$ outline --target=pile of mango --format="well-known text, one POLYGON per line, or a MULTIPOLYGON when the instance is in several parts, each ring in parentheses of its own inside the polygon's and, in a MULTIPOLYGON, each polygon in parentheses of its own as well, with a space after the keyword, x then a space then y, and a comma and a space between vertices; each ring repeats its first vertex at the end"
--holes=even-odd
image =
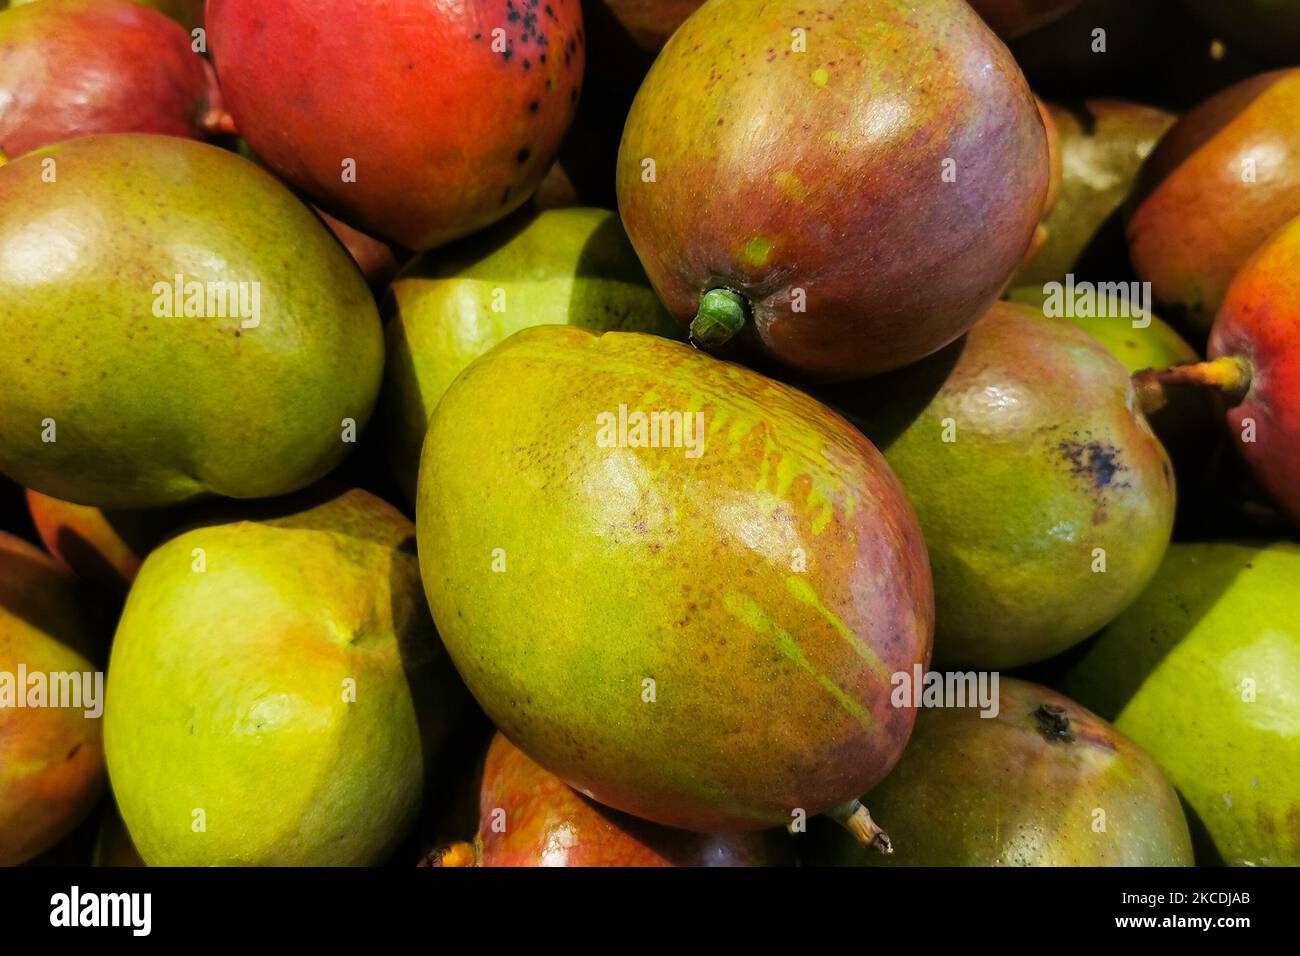
POLYGON ((205 866, 1297 865, 1300 848, 1300 2, 1087 0, 0 0, 0 863, 205 866))

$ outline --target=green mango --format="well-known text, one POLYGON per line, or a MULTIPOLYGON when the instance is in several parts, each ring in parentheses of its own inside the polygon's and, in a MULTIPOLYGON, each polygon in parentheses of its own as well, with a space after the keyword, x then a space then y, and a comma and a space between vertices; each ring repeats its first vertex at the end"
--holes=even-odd
MULTIPOLYGON (((1135 327, 1131 317, 1112 314, 1109 308, 1111 299, 1098 299, 1099 315, 1086 317, 1066 315, 1062 318, 1087 332, 1102 345, 1132 373, 1153 368, 1167 368, 1174 365, 1200 361, 1200 357, 1196 350, 1172 327, 1155 315, 1148 316, 1150 322, 1144 327, 1135 327)), ((1025 286, 1011 289, 1006 296, 1008 300, 1043 311, 1049 297, 1048 292, 1041 286, 1025 286)))
POLYGON ((132 586, 111 651, 103 740, 115 796, 134 845, 148 865, 360 865, 382 863, 417 817, 424 780, 439 781, 438 754, 464 697, 422 601, 413 527, 397 510, 365 491, 314 492, 247 511, 252 520, 227 520, 186 531, 149 554, 132 586))
POLYGON ((867 852, 840 831, 818 826, 811 830, 805 861, 835 865, 967 866, 1190 866, 1193 862, 1191 839, 1178 797, 1154 760, 1115 728, 1066 697, 1039 685, 1005 677, 999 681, 996 712, 986 717, 978 706, 923 708, 918 715, 912 738, 896 769, 867 797, 875 814, 889 829, 895 852, 889 856, 867 852))
POLYGON ((1122 365, 1092 337, 1068 323, 1014 303, 998 302, 962 340, 918 364, 883 377, 825 390, 821 395, 862 429, 882 451, 907 490, 925 533, 934 575, 936 606, 935 659, 950 667, 1007 668, 1045 659, 1088 637, 1133 601, 1156 570, 1171 535, 1175 498, 1171 461, 1137 408, 1132 384, 1122 365))
POLYGON ((1028 286, 1064 280, 1067 274, 1082 268, 1089 273, 1113 274, 1111 265, 1128 266, 1123 251, 1117 264, 1091 262, 1109 249, 1127 249, 1118 212, 1134 191, 1143 162, 1177 117, 1150 106, 1113 100, 1089 100, 1076 110, 1049 104, 1048 109, 1058 133, 1062 176, 1057 200, 1043 223, 1047 239, 1011 282, 1015 286, 1028 286))
POLYGON ((393 283, 385 330, 388 357, 380 416, 388 431, 386 444, 399 483, 414 500, 420 451, 430 414, 453 380, 472 361, 520 329, 543 324, 564 324, 599 330, 639 331, 681 338, 680 327, 659 303, 614 212, 600 209, 566 208, 514 219, 451 247, 420 257, 393 283))
POLYGON ((1155 579, 1139 600, 1104 631, 1063 681, 1067 691, 1108 719, 1155 757, 1190 807, 1212 845, 1207 862, 1255 865, 1300 865, 1300 604, 1300 545, 1288 541, 1269 544, 1219 543, 1173 544, 1155 579))
POLYGON ((307 208, 269 174, 230 152, 179 137, 114 134, 80 138, 32 152, 0 168, 0 325, 6 345, 0 352, 0 471, 33 490, 68 501, 110 509, 155 507, 206 495, 251 498, 289 493, 320 478, 342 459, 369 415, 382 378, 383 334, 373 299, 346 252, 307 208), (178 275, 190 288, 174 294, 178 275))
POLYGON ((853 800, 889 771, 907 739, 915 709, 890 703, 891 676, 929 660, 932 597, 923 541, 904 492, 876 450, 844 420, 796 390, 666 338, 552 325, 521 330, 467 368, 442 398, 430 421, 421 463, 416 513, 425 590, 444 642, 472 693, 502 732, 534 761, 595 801, 665 825, 704 832, 753 830, 789 824, 799 809, 811 816, 853 800))

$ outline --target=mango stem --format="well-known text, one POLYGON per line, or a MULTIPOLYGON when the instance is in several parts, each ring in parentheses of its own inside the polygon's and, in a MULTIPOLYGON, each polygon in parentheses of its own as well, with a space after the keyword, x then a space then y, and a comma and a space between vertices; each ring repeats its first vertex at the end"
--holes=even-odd
POLYGON ((200 121, 200 125, 207 136, 224 135, 237 135, 238 131, 231 114, 223 108, 210 108, 203 116, 200 121))
POLYGON ((876 824, 866 806, 858 798, 829 811, 825 815, 847 829, 863 847, 873 847, 883 855, 891 855, 893 851, 892 843, 887 833, 876 824))
POLYGON ((749 306, 744 297, 729 289, 720 288, 709 290, 701 299, 697 313, 690 325, 690 341, 697 347, 707 349, 719 347, 734 337, 743 327, 749 317, 749 306))
POLYGON ((1173 385, 1188 385, 1215 389, 1222 393, 1232 405, 1239 404, 1245 397, 1251 386, 1253 371, 1250 361, 1243 356, 1230 355, 1203 362, 1184 365, 1162 370, 1148 369, 1135 373, 1133 381, 1143 412, 1149 415, 1163 407, 1168 401, 1167 387, 1173 385))

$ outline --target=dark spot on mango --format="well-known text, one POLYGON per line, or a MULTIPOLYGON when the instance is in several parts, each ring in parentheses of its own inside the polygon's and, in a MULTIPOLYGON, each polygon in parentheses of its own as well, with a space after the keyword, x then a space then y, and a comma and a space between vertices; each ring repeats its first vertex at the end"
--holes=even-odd
POLYGON ((532 100, 529 104, 528 108, 530 112, 537 112, 539 108, 539 102, 536 100, 532 100))
POLYGON ((80 742, 75 745, 72 748, 68 753, 65 759, 69 761, 74 758, 81 748, 82 744, 80 742))
POLYGON ((1096 490, 1101 491, 1111 486, 1124 487, 1115 481, 1117 474, 1126 470, 1119 458, 1119 450, 1116 446, 1092 440, 1084 442, 1074 441, 1061 441, 1057 447, 1070 466, 1072 474, 1076 477, 1087 480, 1096 490))
POLYGON ((517 161, 521 164, 527 162, 531 155, 528 148, 521 149, 517 155, 517 161))

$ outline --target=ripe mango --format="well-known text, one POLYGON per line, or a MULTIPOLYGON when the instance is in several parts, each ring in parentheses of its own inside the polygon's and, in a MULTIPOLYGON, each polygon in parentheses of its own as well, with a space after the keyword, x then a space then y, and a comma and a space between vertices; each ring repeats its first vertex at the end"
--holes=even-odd
POLYGON ((997 716, 984 716, 974 706, 927 708, 919 712, 913 737, 896 769, 866 798, 880 818, 888 821, 895 852, 889 857, 865 851, 838 829, 820 828, 811 832, 809 861, 842 865, 959 866, 1191 866, 1193 861, 1191 839, 1178 797, 1154 760, 1115 728, 1065 696, 1035 684, 1005 677, 1000 680, 997 716))
POLYGON ((796 809, 813 815, 857 798, 894 765, 910 731, 914 709, 889 702, 891 676, 929 658, 933 602, 924 545, 907 497, 877 451, 842 418, 794 389, 664 338, 543 325, 518 332, 465 370, 444 396, 431 418, 418 476, 417 523, 425 589, 443 640, 471 691, 496 725, 537 763, 596 801, 662 824, 700 831, 754 830, 789 824, 796 809))
POLYGON ((382 331, 373 299, 346 252, 307 208, 269 174, 233 153, 187 139, 143 134, 115 134, 74 139, 29 154, 0 168, 0 381, 0 471, 35 491, 76 503, 111 509, 155 507, 210 494, 242 498, 280 495, 313 483, 341 460, 369 416, 383 373, 382 331))
POLYGON ((436 782, 440 749, 465 697, 438 639, 421 596, 413 526, 396 509, 364 491, 313 490, 301 496, 246 507, 250 520, 227 520, 182 533, 148 555, 132 587, 115 636, 110 663, 104 742, 114 793, 135 847, 149 865, 362 865, 382 863, 414 821, 426 776, 436 782))

